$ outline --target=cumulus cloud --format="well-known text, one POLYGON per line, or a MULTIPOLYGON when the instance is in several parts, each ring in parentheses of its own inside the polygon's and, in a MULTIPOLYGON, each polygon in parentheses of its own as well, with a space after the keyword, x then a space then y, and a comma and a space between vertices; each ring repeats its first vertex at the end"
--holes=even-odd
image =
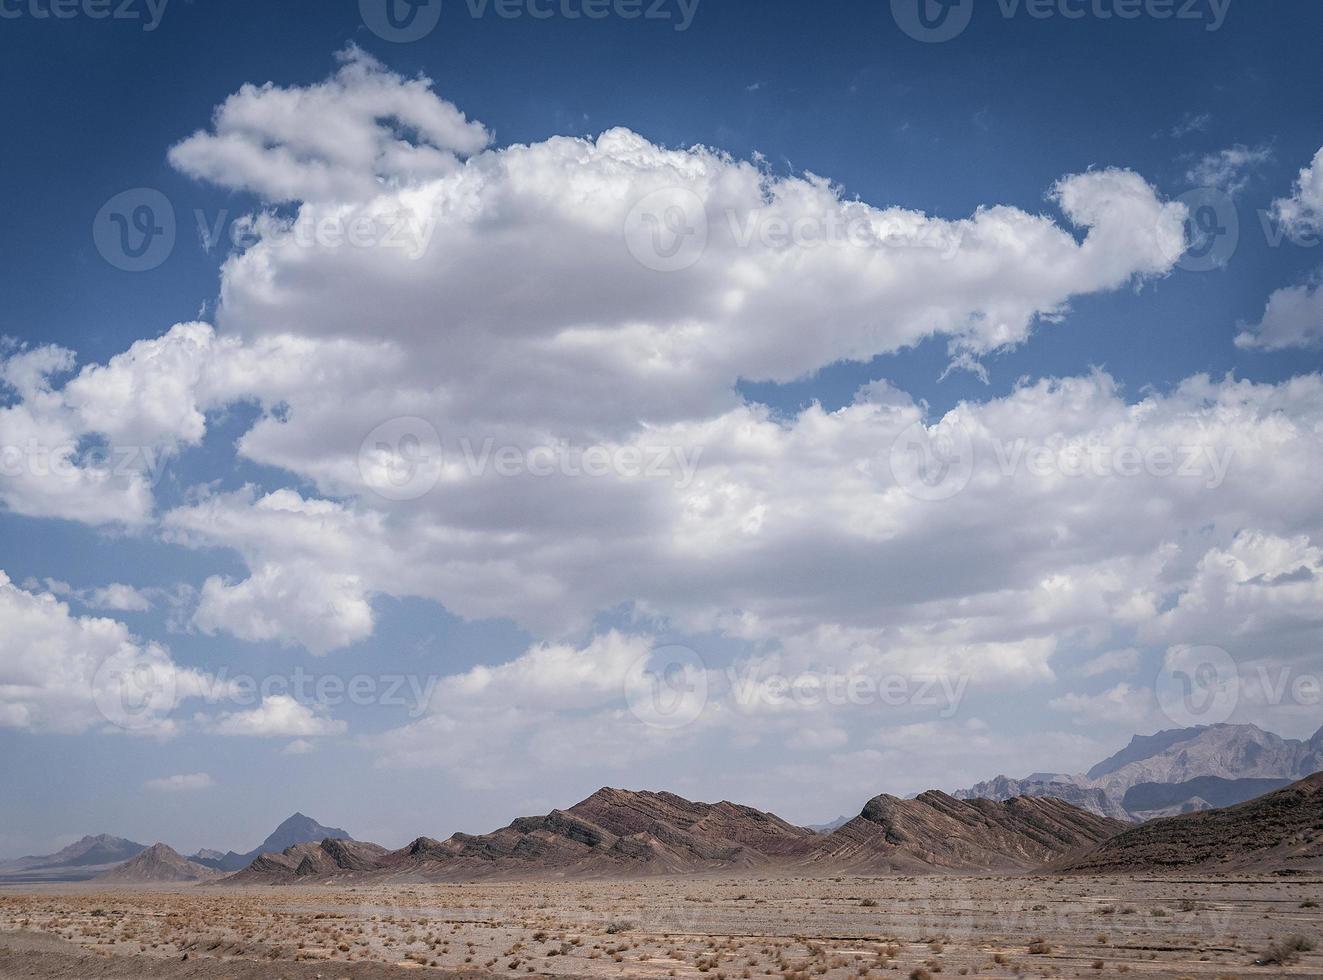
POLYGON ((67 605, 48 593, 37 593, 18 588, 0 571, 0 727, 36 732, 78 733, 93 729, 157 735, 171 735, 178 729, 170 714, 184 699, 224 695, 227 685, 196 671, 177 666, 164 646, 135 638, 123 624, 111 619, 73 616, 67 605))
POLYGON ((1323 149, 1320 149, 1310 164, 1301 170, 1291 196, 1274 202, 1274 214, 1290 232, 1303 233, 1317 230, 1323 217, 1323 149))
POLYGON ((143 784, 147 789, 158 792, 174 793, 191 792, 212 788, 215 784, 211 776, 204 772, 182 774, 159 778, 149 779, 143 784))
POLYGON ((340 70, 325 83, 303 88, 246 85, 215 110, 212 132, 201 131, 170 149, 170 162, 185 172, 232 189, 252 190, 270 201, 351 200, 373 196, 391 182, 410 182, 454 172, 459 158, 479 151, 490 139, 483 126, 469 121, 451 104, 434 96, 428 78, 406 80, 388 71, 359 48, 351 46, 339 54, 340 70))
POLYGON ((1256 324, 1245 327, 1235 340, 1238 347, 1277 350, 1296 348, 1317 348, 1323 345, 1323 283, 1315 282, 1279 289, 1271 294, 1261 320, 1256 324))
POLYGON ((271 695, 263 698, 258 706, 249 710, 224 713, 210 725, 209 730, 216 735, 248 737, 300 737, 304 738, 342 734, 348 728, 345 722, 331 719, 323 707, 305 704, 287 695, 271 695))

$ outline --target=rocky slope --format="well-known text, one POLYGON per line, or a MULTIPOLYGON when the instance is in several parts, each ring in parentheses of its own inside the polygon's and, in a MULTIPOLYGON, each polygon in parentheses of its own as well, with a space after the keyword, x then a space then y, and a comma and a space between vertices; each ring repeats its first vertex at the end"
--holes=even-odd
POLYGON ((1156 820, 1120 834, 1082 856, 1059 863, 1053 869, 1079 873, 1148 873, 1165 870, 1197 870, 1209 872, 1252 872, 1315 873, 1323 871, 1323 772, 1259 798, 1233 807, 1156 820))
POLYGON ((69 882, 87 880, 108 869, 143 852, 148 846, 122 838, 103 834, 95 836, 87 836, 54 854, 42 856, 29 856, 0 864, 0 882, 69 882))
POLYGON ((278 854, 293 846, 301 844, 315 844, 326 839, 353 840, 345 830, 325 826, 301 813, 296 813, 284 821, 255 849, 243 854, 232 851, 222 855, 215 851, 203 850, 191 856, 190 860, 221 871, 236 871, 246 868, 255 860, 265 854, 278 854))
POLYGON ((919 873, 935 871, 1010 871, 1030 869, 1062 856, 1087 849, 1127 828, 1128 824, 1087 812, 1053 798, 1015 798, 1001 803, 982 799, 963 801, 934 790, 907 801, 885 795, 872 799, 857 818, 820 840, 806 864, 859 873, 919 873))
POLYGON ((212 880, 222 876, 220 872, 188 860, 165 844, 157 843, 136 856, 93 878, 97 883, 112 884, 159 883, 176 882, 198 882, 212 880))

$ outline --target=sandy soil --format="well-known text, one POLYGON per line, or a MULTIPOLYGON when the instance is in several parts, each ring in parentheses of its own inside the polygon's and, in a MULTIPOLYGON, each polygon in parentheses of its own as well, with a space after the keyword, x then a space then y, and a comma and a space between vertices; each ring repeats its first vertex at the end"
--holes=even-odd
POLYGON ((771 879, 746 877, 245 890, 204 887, 99 890, 86 886, 53 886, 38 890, 0 889, 0 977, 81 978, 371 978, 399 976, 404 968, 439 977, 890 977, 961 976, 1238 978, 1323 975, 1323 879, 1223 878, 895 878, 771 879), (1320 949, 1290 954, 1287 964, 1253 965, 1271 947, 1295 936, 1320 949))

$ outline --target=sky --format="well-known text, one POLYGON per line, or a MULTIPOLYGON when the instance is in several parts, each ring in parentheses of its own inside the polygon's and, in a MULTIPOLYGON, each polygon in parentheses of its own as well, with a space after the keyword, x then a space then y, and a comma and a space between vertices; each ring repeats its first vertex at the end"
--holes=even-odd
POLYGON ((1231 720, 1306 739, 1318 729, 1323 653, 1323 101, 1314 66, 1323 8, 1286 0, 1267 12, 1242 0, 880 0, 818 4, 779 0, 0 0, 0 170, 8 185, 0 258, 0 856, 47 852, 89 833, 247 851, 295 809, 389 847, 568 806, 605 784, 745 802, 807 824, 855 812, 874 794, 951 790, 1000 774, 1083 771, 1140 733, 1231 720))

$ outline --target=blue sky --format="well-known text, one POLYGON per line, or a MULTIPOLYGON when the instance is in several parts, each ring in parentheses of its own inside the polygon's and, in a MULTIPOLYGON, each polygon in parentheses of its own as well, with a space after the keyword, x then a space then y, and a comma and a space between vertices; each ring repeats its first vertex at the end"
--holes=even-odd
POLYGON ((1179 18, 1097 16, 1114 4, 1045 7, 1049 16, 979 4, 959 37, 924 44, 906 35, 888 3, 699 0, 684 31, 679 3, 657 5, 669 18, 474 15, 463 1, 445 3, 435 30, 408 44, 372 32, 358 3, 171 0, 154 26, 145 1, 123 8, 140 17, 42 17, 44 0, 0 3, 0 160, 7 184, 0 333, 11 368, 4 409, 51 413, 82 452, 101 445, 159 449, 162 478, 127 520, 9 489, 0 475, 0 569, 9 577, 25 650, 0 648, 0 667, 26 685, 34 656, 97 659, 109 647, 90 641, 93 619, 143 651, 155 643, 173 669, 210 677, 405 675, 442 685, 444 705, 317 703, 296 719, 243 716, 253 705, 183 698, 151 733, 126 734, 71 707, 68 692, 0 712, 0 852, 34 852, 104 830, 188 848, 250 846, 296 808, 357 835, 397 845, 417 834, 484 831, 519 813, 567 805, 606 782, 728 797, 825 820, 881 791, 954 788, 1005 769, 1085 768, 1137 732, 1166 726, 1160 682, 1187 644, 1228 650, 1245 691, 1233 717, 1307 736, 1317 726, 1317 705, 1260 703, 1252 691, 1261 667, 1318 673, 1318 372, 1322 366, 1318 247, 1272 243, 1285 200, 1303 207, 1301 239, 1314 227, 1303 173, 1323 145, 1323 95, 1316 83, 1323 9, 1194 3, 1179 18), (373 121, 334 115, 366 91, 386 90, 423 114, 390 137, 408 140, 451 105, 485 130, 423 133, 445 163, 361 162, 326 151, 343 187, 360 177, 406 195, 464 169, 485 172, 483 222, 439 228, 424 259, 277 254, 269 282, 251 250, 198 241, 244 216, 367 206, 356 191, 274 190, 310 180, 274 172, 315 155, 320 133, 373 121), (1238 452, 1240 462, 1215 487, 1110 477, 1023 487, 1024 473, 993 473, 946 501, 853 497, 869 404, 935 427, 954 410, 978 443, 1109 438, 1238 452), (636 494, 632 485, 492 483, 386 502, 344 477, 342 458, 390 417, 425 418, 451 440, 616 445, 645 434, 704 449, 700 495, 636 494), (834 200, 922 214, 940 234, 981 210, 998 224, 964 266, 762 265, 753 273, 717 236, 741 160, 771 194, 831 180, 834 200), (799 720, 778 709, 731 726, 713 675, 707 713, 684 729, 651 726, 603 682, 637 648, 684 643, 718 674, 733 663, 799 672, 898 672, 964 679, 959 709, 814 706, 799 720), (700 170, 714 241, 694 268, 637 279, 597 260, 596 219, 649 188, 656 172, 692 174, 666 152, 685 154, 700 170), (154 269, 127 273, 102 257, 92 228, 104 205, 133 187, 168 199, 178 223, 174 249, 154 269), (1200 272, 1177 255, 1157 256, 1184 194, 1212 184, 1241 233, 1222 263, 1200 272), (269 157, 245 170, 228 153, 215 112, 246 84, 306 92, 340 79, 318 107, 304 107, 313 138, 259 96, 236 131, 269 157), (205 320, 216 332, 187 341, 206 350, 115 377, 68 383, 179 324, 205 320), (1083 207, 1116 208, 1115 232, 1089 245, 1051 190, 1068 175, 1133 175, 1139 183, 1080 185, 1083 207), (641 357, 626 328, 610 346, 591 331, 665 320, 660 369, 634 374, 641 357), (579 164, 537 148, 625 128, 645 145, 601 144, 579 164), (56 346, 77 356, 24 391, 15 360, 56 346), (1284 590, 1255 606, 1214 574, 1229 564, 1284 590), (592 328, 519 347, 537 313, 567 328, 592 328), (1285 310, 1271 322, 1297 340, 1257 346, 1272 296, 1285 310), (254 524, 258 512, 307 516, 309 525, 254 524), (150 780, 207 774, 177 791, 147 788, 150 780), (93 594, 122 583, 140 597, 126 605, 93 594), (298 497, 294 510, 257 506, 274 492, 298 497), (179 425, 181 384, 201 426, 179 425), (639 166, 625 192, 611 166, 639 166))

